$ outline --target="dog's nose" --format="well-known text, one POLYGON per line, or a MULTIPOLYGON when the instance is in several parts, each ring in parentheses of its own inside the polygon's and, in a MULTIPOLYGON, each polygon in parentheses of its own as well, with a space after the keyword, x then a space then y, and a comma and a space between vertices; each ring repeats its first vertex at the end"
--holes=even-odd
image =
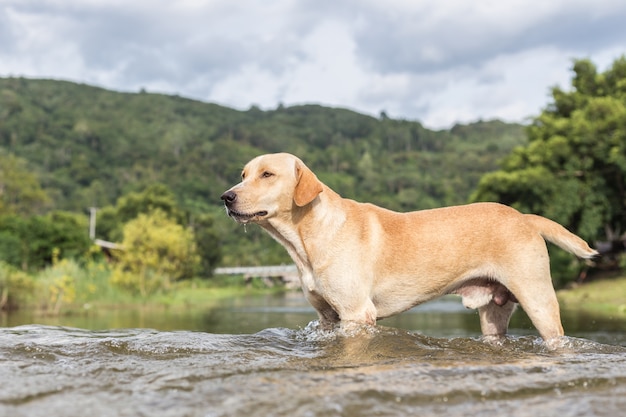
POLYGON ((232 203, 236 200, 237 196, 237 195, 235 192, 231 191, 227 191, 221 195, 221 200, 228 204, 228 203, 232 203))

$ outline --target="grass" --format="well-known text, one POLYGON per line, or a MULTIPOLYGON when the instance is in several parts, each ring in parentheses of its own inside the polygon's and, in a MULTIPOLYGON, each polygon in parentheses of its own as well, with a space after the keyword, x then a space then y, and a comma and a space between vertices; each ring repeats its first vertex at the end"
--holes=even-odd
MULTIPOLYGON (((172 283, 166 291, 161 291, 142 297, 111 284, 111 271, 107 264, 91 262, 80 266, 77 262, 63 260, 31 277, 0 262, 0 289, 3 294, 15 295, 20 307, 30 309, 46 315, 71 314, 81 313, 87 309, 94 311, 101 309, 130 309, 138 307, 152 309, 165 309, 176 310, 211 307, 221 300, 238 296, 265 294, 287 291, 283 285, 268 287, 260 280, 254 280, 250 283, 246 283, 243 277, 231 277, 217 276, 210 279, 186 280, 172 283)), ((596 315, 626 317, 626 276, 624 274, 573 286, 568 289, 558 291, 557 295, 562 309, 580 311, 596 315)))
POLYGON ((262 294, 270 294, 279 290, 271 288, 261 289, 237 286, 227 287, 211 287, 206 285, 202 286, 175 289, 165 293, 154 294, 147 297, 122 297, 111 299, 95 300, 87 303, 75 302, 66 304, 57 312, 47 309, 35 309, 31 312, 38 317, 54 317, 58 316, 77 317, 88 315, 95 318, 102 314, 106 315, 112 311, 140 311, 144 313, 153 312, 157 313, 161 312, 178 313, 192 311, 202 311, 209 310, 220 304, 221 300, 237 297, 262 294))
POLYGON ((617 277, 609 278, 576 285, 571 288, 558 291, 557 295, 562 308, 568 310, 584 311, 596 315, 626 317, 626 276, 621 275, 617 277))
POLYGON ((111 283, 111 268, 105 263, 90 262, 83 264, 70 260, 62 260, 31 276, 0 263, 0 294, 8 293, 13 299, 12 308, 27 309, 38 315, 64 315, 81 314, 87 311, 95 312, 99 310, 130 309, 134 308, 180 310, 192 308, 210 308, 222 299, 255 294, 269 294, 287 290, 284 285, 267 286, 259 280, 246 281, 240 276, 217 276, 210 279, 201 279, 185 280, 169 284, 167 289, 156 291, 145 296, 127 290, 111 283))
POLYGON ((243 277, 230 277, 228 281, 217 282, 204 280, 184 281, 178 284, 171 290, 166 293, 153 295, 144 300, 144 304, 149 304, 155 307, 164 307, 172 309, 196 307, 208 307, 220 300, 239 296, 263 294, 267 294, 285 291, 287 289, 283 286, 268 287, 257 284, 245 284, 243 277))

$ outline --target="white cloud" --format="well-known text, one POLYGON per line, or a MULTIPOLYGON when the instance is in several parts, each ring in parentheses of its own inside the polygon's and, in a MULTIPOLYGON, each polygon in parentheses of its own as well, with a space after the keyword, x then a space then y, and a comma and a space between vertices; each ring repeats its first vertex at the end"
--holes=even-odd
POLYGON ((430 101, 427 118, 433 126, 447 126, 452 120, 468 122, 476 119, 476 114, 485 114, 492 118, 497 118, 509 121, 517 121, 537 114, 539 110, 547 104, 550 87, 556 84, 565 85, 569 78, 568 68, 558 65, 567 62, 568 56, 560 51, 549 48, 542 48, 509 55, 501 55, 489 60, 477 70, 472 69, 451 77, 452 81, 443 89, 435 93, 430 101), (481 77, 473 76, 468 72, 478 72, 481 77), (461 102, 457 101, 459 97, 467 97, 461 102))
POLYGON ((568 87, 572 58, 591 57, 602 70, 626 50, 626 2, 616 0, 494 1, 443 0, 436 2, 405 0, 374 1, 370 0, 280 0, 268 2, 257 0, 187 0, 174 2, 147 0, 4 0, 0 1, 0 76, 15 75, 68 79, 120 90, 137 91, 141 88, 192 97, 245 109, 253 104, 266 108, 297 103, 316 103, 345 107, 376 115, 383 109, 391 116, 420 120, 429 127, 446 127, 455 123, 496 117, 519 121, 540 111, 547 104, 549 88, 556 84, 568 87))
POLYGON ((249 95, 256 97, 255 104, 268 108, 274 107, 278 103, 317 103, 358 108, 358 103, 354 98, 354 92, 362 88, 366 81, 366 75, 357 63, 354 51, 354 43, 346 29, 340 22, 326 20, 300 41, 297 50, 283 58, 284 71, 276 72, 268 71, 257 65, 246 66, 239 71, 229 75, 214 87, 210 94, 218 102, 231 103, 241 108, 250 105, 249 95))

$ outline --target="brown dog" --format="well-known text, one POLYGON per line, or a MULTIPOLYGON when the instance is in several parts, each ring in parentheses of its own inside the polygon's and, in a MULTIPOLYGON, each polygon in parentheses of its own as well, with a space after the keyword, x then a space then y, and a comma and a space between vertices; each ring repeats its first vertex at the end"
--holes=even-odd
POLYGON ((563 335, 558 303, 552 283, 545 239, 582 258, 590 258, 597 254, 587 243, 555 222, 539 216, 521 213, 507 206, 494 203, 482 203, 405 213, 401 213, 343 198, 322 183, 300 159, 290 154, 281 153, 259 156, 248 163, 242 173, 242 181, 221 195, 229 216, 241 223, 257 223, 285 247, 300 271, 302 288, 308 300, 317 311, 322 325, 328 326, 340 321, 373 324, 379 319, 399 313, 439 296, 452 293, 462 295, 464 306, 478 309, 482 333, 486 335, 504 335, 516 303, 520 303, 545 341, 563 335))

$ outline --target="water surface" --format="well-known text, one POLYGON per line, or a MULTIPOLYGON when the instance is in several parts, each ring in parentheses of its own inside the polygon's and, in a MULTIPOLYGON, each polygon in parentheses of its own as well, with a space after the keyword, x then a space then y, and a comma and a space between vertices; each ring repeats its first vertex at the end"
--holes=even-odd
MULTIPOLYGON (((512 337, 498 343, 489 343, 479 338, 476 315, 449 303, 427 305, 378 326, 344 331, 323 332, 316 327, 312 310, 296 298, 273 297, 266 299, 230 300, 216 310, 177 316, 173 326, 179 330, 158 328, 87 329, 54 325, 7 323, 9 327, 0 328, 0 415, 17 416, 400 416, 412 415, 485 416, 500 414, 518 416, 618 416, 626 409, 626 340, 620 320, 597 321, 578 317, 573 319, 562 349, 548 350, 522 316, 514 318, 512 337)), ((152 319, 143 317, 145 325, 152 319)))

